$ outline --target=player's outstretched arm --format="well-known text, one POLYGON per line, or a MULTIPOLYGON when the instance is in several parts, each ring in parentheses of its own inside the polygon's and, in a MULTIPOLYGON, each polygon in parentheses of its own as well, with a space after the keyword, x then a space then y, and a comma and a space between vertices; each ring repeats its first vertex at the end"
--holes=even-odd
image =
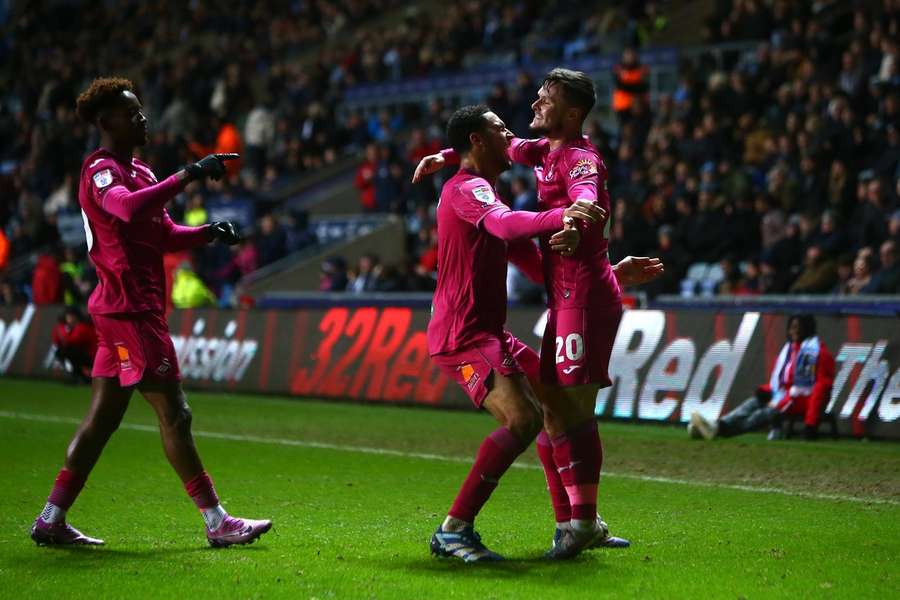
POLYGON ((631 286, 640 285, 653 280, 660 276, 664 273, 664 265, 659 258, 628 256, 612 267, 620 286, 631 286))
POLYGON ((595 223, 605 221, 607 212, 592 202, 578 200, 567 208, 557 208, 542 212, 520 211, 513 211, 504 205, 484 215, 483 222, 485 229, 493 235, 506 241, 510 241, 523 238, 530 238, 560 230, 564 227, 572 227, 576 219, 589 223, 595 223))
POLYGON ((176 252, 204 245, 214 241, 219 241, 228 245, 233 245, 239 243, 241 239, 234 224, 227 222, 216 222, 196 227, 185 226, 174 223, 167 211, 163 209, 163 221, 167 234, 164 244, 164 251, 169 252, 176 252))
POLYGON ((163 207, 191 181, 208 177, 218 179, 225 173, 224 161, 237 159, 239 154, 212 154, 197 162, 191 164, 155 185, 132 192, 123 185, 115 185, 102 194, 101 205, 103 209, 124 221, 129 222, 137 215, 148 210, 157 210, 163 207))

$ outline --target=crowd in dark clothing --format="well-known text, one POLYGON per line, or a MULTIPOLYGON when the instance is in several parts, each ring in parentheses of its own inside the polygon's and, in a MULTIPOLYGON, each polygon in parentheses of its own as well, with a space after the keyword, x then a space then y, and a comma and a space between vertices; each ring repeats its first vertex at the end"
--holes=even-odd
MULTIPOLYGON (((611 31, 630 31, 633 38, 648 30, 643 0, 599 12, 587 23, 562 3, 502 0, 485 5, 468 1, 437 12, 395 0, 317 0, 301 3, 272 0, 229 6, 228 11, 209 1, 146 3, 129 0, 113 3, 49 2, 16 3, 0 13, 0 59, 0 285, 0 298, 31 299, 31 273, 14 278, 2 275, 5 265, 36 262, 39 253, 60 265, 62 247, 84 247, 76 187, 82 158, 99 144, 96 131, 75 117, 74 100, 95 76, 116 74, 132 78, 149 117, 151 140, 141 155, 162 177, 211 151, 240 151, 243 160, 229 164, 229 181, 180 196, 169 209, 178 222, 188 221, 186 213, 214 214, 209 205, 236 200, 245 205, 291 178, 360 153, 368 142, 397 143, 413 120, 402 114, 336 113, 344 89, 353 84, 444 72, 471 63, 473 58, 512 52, 518 62, 563 54, 560 40, 579 41, 582 52, 595 49, 592 41, 611 31), (369 24, 392 13, 402 17, 387 30, 369 24)), ((240 258, 194 256, 200 275, 212 285, 223 270, 233 276, 289 253, 306 233, 292 228, 303 215, 276 214, 277 239, 240 252, 240 258)), ((267 237, 260 215, 242 208, 245 228, 267 237)), ((396 168, 380 185, 396 196, 396 168)))
POLYGON ((648 286, 651 293, 677 292, 691 262, 720 263, 719 293, 900 293, 900 267, 896 258, 900 237, 900 138, 900 83, 897 47, 900 4, 887 0, 875 11, 844 2, 797 3, 738 0, 719 3, 719 28, 708 30, 715 41, 753 40, 759 43, 721 70, 705 70, 702 60, 681 66, 681 82, 673 95, 665 95, 649 110, 636 104, 613 144, 604 150, 610 168, 614 215, 611 248, 615 258, 630 254, 659 254, 666 264, 666 277, 648 286))
MULTIPOLYGON (((437 13, 409 11, 387 30, 366 25, 368 21, 405 10, 397 0, 323 0, 300 4, 273 0, 221 10, 205 1, 183 4, 126 2, 83 9, 78 3, 25 3, 5 15, 0 114, 0 270, 28 256, 40 266, 14 282, 0 274, 0 302, 30 300, 37 279, 50 279, 68 263, 63 248, 76 248, 74 276, 43 288, 39 296, 58 300, 90 291, 91 270, 84 257, 75 186, 82 156, 98 144, 96 133, 74 116, 74 97, 96 74, 115 73, 131 76, 150 117, 152 139, 143 156, 161 176, 212 150, 240 150, 244 160, 233 164, 230 180, 184 193, 169 209, 179 222, 194 224, 214 215, 238 212, 254 237, 233 251, 215 247, 193 257, 198 274, 221 295, 244 275, 311 242, 303 215, 256 210, 255 199, 287 179, 348 157, 365 156, 356 178, 362 210, 402 214, 407 221, 410 259, 388 288, 415 289, 434 274, 434 208, 442 176, 414 186, 407 182, 417 160, 443 145, 443 128, 453 108, 439 101, 369 114, 336 112, 343 89, 353 84, 443 73, 493 60, 515 66, 638 45, 666 24, 664 2, 631 1, 614 7, 590 4, 574 11, 564 3, 502 0, 486 5, 467 1, 437 13)), ((719 293, 837 292, 898 292, 896 245, 900 240, 897 170, 898 144, 897 1, 860 4, 825 0, 809 5, 778 0, 719 0, 704 31, 708 42, 752 42, 755 48, 716 68, 702 57, 680 64, 680 82, 674 93, 650 98, 641 93, 609 131, 591 119, 587 132, 606 158, 613 204, 612 257, 652 253, 666 260, 666 276, 647 288, 651 294, 678 292, 692 262, 717 263, 719 293)), ((513 86, 496 85, 486 100, 518 135, 526 136, 536 82, 524 72, 513 86)), ((501 183, 500 193, 524 207, 535 207, 530 173, 514 170, 501 183)))

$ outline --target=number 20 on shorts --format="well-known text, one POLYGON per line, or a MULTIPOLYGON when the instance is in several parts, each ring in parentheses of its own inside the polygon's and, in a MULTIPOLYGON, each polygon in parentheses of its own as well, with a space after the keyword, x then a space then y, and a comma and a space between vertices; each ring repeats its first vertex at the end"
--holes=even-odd
POLYGON ((556 364, 562 363, 567 359, 571 361, 578 361, 584 355, 584 345, 582 336, 578 333, 573 333, 568 335, 564 340, 562 336, 556 336, 556 364))

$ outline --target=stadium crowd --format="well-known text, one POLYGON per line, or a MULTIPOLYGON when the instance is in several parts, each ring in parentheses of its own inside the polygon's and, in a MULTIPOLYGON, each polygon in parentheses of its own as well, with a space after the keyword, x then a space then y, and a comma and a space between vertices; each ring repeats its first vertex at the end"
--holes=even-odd
MULTIPOLYGON (((897 44, 900 3, 889 0, 873 11, 844 2, 824 2, 808 7, 786 2, 765 3, 751 0, 721 3, 706 29, 709 42, 758 42, 719 69, 703 59, 682 63, 678 88, 651 103, 646 94, 636 94, 627 111, 619 113, 619 130, 607 133, 597 121, 588 133, 606 158, 614 212, 611 249, 616 259, 631 254, 659 255, 667 265, 666 276, 647 286, 648 293, 698 293, 747 294, 783 293, 900 294, 900 172, 898 168, 898 105, 900 101, 897 44), (710 280, 684 281, 693 262, 709 266, 710 280)), ((525 76, 511 93, 498 86, 486 101, 523 136, 534 84, 525 76)), ((513 172, 503 193, 521 208, 534 207, 527 174, 513 172)), ((407 148, 405 163, 393 169, 407 172, 429 148, 407 148)), ((388 208, 376 184, 362 191, 365 208, 367 190, 377 210, 388 208)))
MULTIPOLYGON (((396 0, 340 0, 292 3, 273 0, 219 11, 210 2, 99 5, 86 12, 76 3, 31 3, 5 14, 0 126, 0 302, 78 302, 92 286, 91 269, 84 256, 75 184, 82 157, 98 143, 74 115, 74 97, 97 72, 132 76, 150 116, 152 138, 145 157, 161 175, 211 150, 243 153, 226 183, 196 186, 169 209, 180 223, 196 224, 224 213, 243 224, 248 240, 234 250, 213 247, 193 256, 174 257, 170 268, 190 265, 200 283, 227 301, 241 276, 314 242, 303 216, 256 202, 292 178, 353 157, 362 157, 355 176, 362 211, 398 213, 407 220, 409 263, 383 266, 374 256, 353 266, 337 256, 323 264, 322 289, 377 290, 427 290, 432 286, 436 255, 433 214, 441 177, 413 186, 408 179, 418 159, 444 145, 443 128, 453 107, 438 101, 371 113, 337 113, 342 91, 352 84, 439 74, 497 59, 523 70, 514 86, 495 85, 487 101, 519 135, 526 135, 536 83, 525 67, 537 60, 558 60, 640 44, 665 25, 667 3, 636 1, 613 7, 597 2, 573 12, 559 2, 463 2, 440 12, 406 9, 396 0), (397 18, 387 34, 369 22, 392 14, 397 18), (3 268, 29 260, 34 266, 13 276, 3 268), (138 59, 139 72, 125 70, 138 59)), ((616 255, 655 254, 667 262, 666 276, 649 287, 650 295, 679 292, 693 262, 714 263, 711 293, 892 293, 900 291, 898 175, 897 1, 869 3, 720 0, 704 31, 707 43, 750 42, 754 47, 719 67, 703 59, 683 61, 678 89, 652 99, 639 93, 611 128, 597 119, 587 132, 607 160, 613 204, 612 250, 616 255)), ((516 169, 502 183, 501 193, 521 209, 535 208, 532 176, 516 169)))

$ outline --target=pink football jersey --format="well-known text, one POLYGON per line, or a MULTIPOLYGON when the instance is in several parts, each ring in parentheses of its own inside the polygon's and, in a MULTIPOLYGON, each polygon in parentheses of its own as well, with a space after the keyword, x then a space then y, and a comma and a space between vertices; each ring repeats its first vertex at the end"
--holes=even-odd
POLYGON ((124 159, 101 147, 86 158, 82 166, 79 190, 79 200, 84 221, 89 256, 96 267, 99 281, 88 302, 88 311, 94 314, 127 313, 146 311, 163 312, 165 308, 165 281, 163 263, 163 252, 194 246, 207 240, 201 228, 187 228, 176 226, 162 205, 184 187, 172 177, 160 185, 148 165, 136 158, 124 159), (104 201, 113 202, 112 196, 106 198, 109 191, 120 186, 131 192, 158 185, 160 201, 153 203, 126 221, 112 214, 113 207, 104 206, 104 201))

